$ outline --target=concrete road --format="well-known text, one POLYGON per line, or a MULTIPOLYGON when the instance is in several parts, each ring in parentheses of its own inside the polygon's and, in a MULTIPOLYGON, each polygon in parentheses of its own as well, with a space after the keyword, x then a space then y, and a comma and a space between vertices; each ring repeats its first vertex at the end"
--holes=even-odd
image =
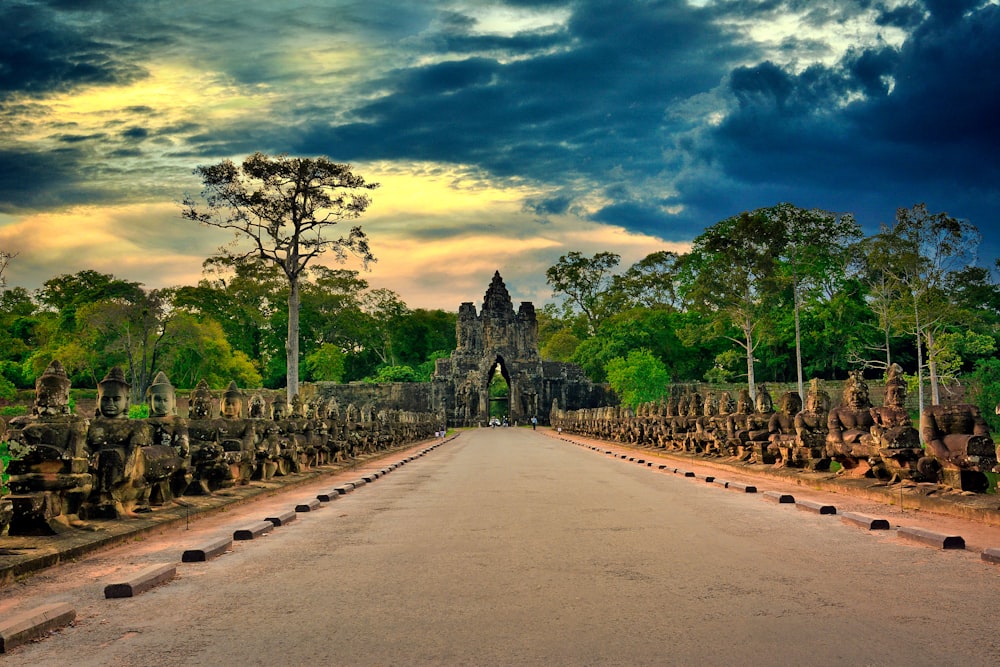
MULTIPOLYGON (((40 602, 70 601, 80 609, 76 625, 0 658, 0 663, 24 665, 912 665, 1000 665, 1000 571, 968 552, 939 550, 904 543, 888 533, 867 532, 839 521, 609 458, 526 429, 484 429, 469 432, 374 483, 212 561, 179 565, 178 578, 137 598, 101 600, 102 573, 141 563, 122 548, 89 565, 89 583, 60 588, 58 577, 75 576, 72 568, 36 578, 40 602)), ((142 558, 162 561, 154 545, 147 545, 142 558)))

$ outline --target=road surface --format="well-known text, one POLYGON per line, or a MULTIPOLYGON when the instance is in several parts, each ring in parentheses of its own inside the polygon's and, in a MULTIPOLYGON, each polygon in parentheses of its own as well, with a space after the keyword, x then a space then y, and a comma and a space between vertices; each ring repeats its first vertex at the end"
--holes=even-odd
MULTIPOLYGON (((103 600, 103 586, 154 561, 177 560, 184 547, 266 515, 262 506, 251 506, 193 524, 192 530, 117 548, 36 576, 0 595, 30 596, 32 603, 69 602, 79 610, 76 623, 37 643, 11 650, 0 663, 23 665, 708 665, 1000 665, 1000 571, 970 552, 937 550, 904 542, 889 532, 867 532, 839 520, 613 459, 524 428, 473 429, 381 479, 254 541, 236 543, 233 551, 207 563, 179 564, 177 579, 132 599, 103 600)), ((267 500, 275 506, 290 505, 287 496, 267 500)))

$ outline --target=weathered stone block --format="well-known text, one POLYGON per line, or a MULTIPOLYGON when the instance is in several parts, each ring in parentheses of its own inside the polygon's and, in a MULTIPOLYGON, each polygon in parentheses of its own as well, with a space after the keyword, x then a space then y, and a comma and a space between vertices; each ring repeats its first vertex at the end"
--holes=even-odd
POLYGON ((104 591, 105 599, 133 597, 170 580, 176 576, 176 565, 169 563, 161 563, 143 569, 125 581, 106 585, 104 591))

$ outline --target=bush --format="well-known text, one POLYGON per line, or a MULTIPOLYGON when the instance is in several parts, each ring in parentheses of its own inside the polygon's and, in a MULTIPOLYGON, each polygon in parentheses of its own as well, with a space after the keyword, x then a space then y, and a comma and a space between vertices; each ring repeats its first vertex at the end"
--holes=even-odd
POLYGON ((398 382, 417 382, 421 380, 411 366, 403 365, 401 366, 384 366, 378 369, 375 375, 371 377, 365 378, 364 382, 376 384, 398 382))
POLYGON ((996 415, 995 410, 1000 403, 1000 359, 994 358, 977 360, 972 376, 973 380, 972 401, 979 408, 991 431, 994 436, 1000 435, 1000 416, 996 415))

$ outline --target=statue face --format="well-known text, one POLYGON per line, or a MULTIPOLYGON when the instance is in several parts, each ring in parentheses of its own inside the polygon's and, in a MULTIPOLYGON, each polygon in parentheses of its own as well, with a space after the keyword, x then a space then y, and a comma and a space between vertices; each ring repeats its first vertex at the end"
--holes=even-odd
POLYGON ((223 395, 220 404, 220 411, 222 416, 227 419, 236 419, 240 418, 242 411, 242 404, 237 398, 223 395))
POLYGON ((906 390, 904 385, 889 385, 886 390, 885 405, 891 407, 903 407, 906 396, 906 390))
POLYGON ((128 413, 128 396, 127 389, 122 385, 115 383, 109 383, 101 388, 99 403, 100 414, 106 418, 126 418, 128 413))
POLYGON ((849 389, 846 396, 846 402, 852 409, 861 409, 867 407, 868 398, 866 392, 862 391, 860 387, 856 386, 849 389))
POLYGON ((175 414, 176 410, 176 404, 174 392, 167 385, 154 385, 150 390, 149 403, 148 401, 150 417, 162 417, 175 414))
POLYGON ((801 410, 801 404, 798 395, 792 392, 789 392, 783 396, 782 403, 782 410, 786 413, 794 415, 801 410))

